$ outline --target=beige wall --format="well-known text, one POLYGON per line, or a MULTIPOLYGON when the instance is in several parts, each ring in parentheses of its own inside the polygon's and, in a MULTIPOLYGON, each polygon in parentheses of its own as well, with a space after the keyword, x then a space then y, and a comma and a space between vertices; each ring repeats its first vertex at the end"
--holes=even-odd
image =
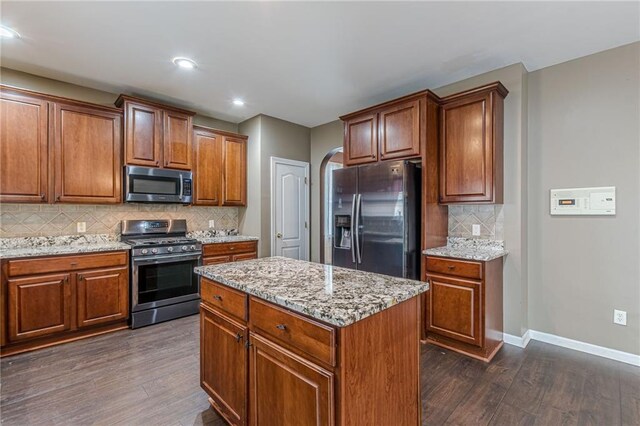
MULTIPOLYGON (((114 103, 120 93, 112 93, 43 77, 6 68, 0 68, 0 83, 7 85, 67 98, 108 106, 114 106, 114 103)), ((196 124, 233 132, 238 132, 238 124, 199 114, 194 117, 194 124, 196 124)))
MULTIPOLYGON (((527 226, 526 221, 527 193, 527 127, 526 106, 527 102, 526 69, 520 64, 515 64, 434 90, 440 97, 496 81, 501 81, 509 92, 504 104, 504 181, 503 230, 505 245, 509 252, 504 262, 504 329, 506 333, 520 336, 528 329, 527 274, 527 226)), ((450 209, 450 215, 455 214, 455 209, 450 209)))
POLYGON ((260 115, 239 124, 240 132, 249 135, 250 142, 248 152, 248 194, 247 207, 240 212, 240 229, 242 233, 260 237, 259 256, 267 257, 271 255, 271 189, 270 162, 272 156, 306 162, 310 160, 309 128, 269 116, 260 115))
POLYGON ((640 69, 640 43, 635 43, 529 73, 529 206, 530 243, 529 262, 530 328, 536 330, 640 355, 640 69), (562 217, 549 215, 549 189, 588 186, 616 186, 617 210, 614 217, 562 217), (613 324, 613 309, 626 310, 628 315, 626 327, 613 324))
POLYGON ((311 154, 311 260, 319 263, 321 246, 320 231, 321 229, 320 216, 321 207, 320 202, 320 187, 324 179, 320 174, 320 168, 323 160, 330 151, 343 146, 343 124, 341 120, 335 120, 335 121, 319 126, 312 128, 310 134, 311 154))

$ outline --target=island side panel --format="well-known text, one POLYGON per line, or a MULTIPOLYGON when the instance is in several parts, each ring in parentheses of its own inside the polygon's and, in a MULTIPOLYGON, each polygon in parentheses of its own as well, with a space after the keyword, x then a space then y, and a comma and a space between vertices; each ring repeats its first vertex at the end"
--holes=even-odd
POLYGON ((340 359, 338 398, 340 402, 337 423, 342 426, 371 425, 420 425, 421 408, 420 387, 420 296, 416 296, 397 305, 348 326, 340 329, 339 349, 340 359))

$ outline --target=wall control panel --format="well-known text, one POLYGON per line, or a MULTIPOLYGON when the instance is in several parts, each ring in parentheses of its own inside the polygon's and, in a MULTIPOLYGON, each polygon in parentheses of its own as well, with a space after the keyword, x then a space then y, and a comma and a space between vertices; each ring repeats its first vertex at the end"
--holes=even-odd
POLYGON ((584 188, 554 189, 550 190, 550 215, 615 215, 616 207, 616 202, 615 187, 596 187, 592 188, 584 188))

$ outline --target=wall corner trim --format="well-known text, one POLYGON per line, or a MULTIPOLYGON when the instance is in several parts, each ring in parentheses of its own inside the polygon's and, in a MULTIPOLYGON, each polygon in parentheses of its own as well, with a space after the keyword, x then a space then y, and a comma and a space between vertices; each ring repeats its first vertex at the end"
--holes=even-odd
POLYGON ((533 330, 527 330, 522 337, 504 333, 504 342, 517 347, 526 348, 530 340, 534 340, 578 351, 610 359, 637 366, 640 366, 640 355, 625 352, 563 337, 551 334, 533 330))

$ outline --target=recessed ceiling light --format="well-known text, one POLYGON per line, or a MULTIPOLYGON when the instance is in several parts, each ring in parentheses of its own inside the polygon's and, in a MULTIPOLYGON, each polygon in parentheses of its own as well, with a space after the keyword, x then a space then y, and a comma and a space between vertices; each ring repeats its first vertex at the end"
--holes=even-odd
POLYGON ((20 34, 16 31, 8 27, 1 25, 0 26, 0 37, 3 38, 20 38, 20 34))
POLYGON ((234 105, 238 106, 242 106, 246 103, 242 100, 240 99, 234 99, 233 102, 234 105))
POLYGON ((196 62, 188 58, 182 57, 174 57, 172 61, 173 63, 181 68, 188 69, 192 69, 197 68, 197 66, 196 62))

